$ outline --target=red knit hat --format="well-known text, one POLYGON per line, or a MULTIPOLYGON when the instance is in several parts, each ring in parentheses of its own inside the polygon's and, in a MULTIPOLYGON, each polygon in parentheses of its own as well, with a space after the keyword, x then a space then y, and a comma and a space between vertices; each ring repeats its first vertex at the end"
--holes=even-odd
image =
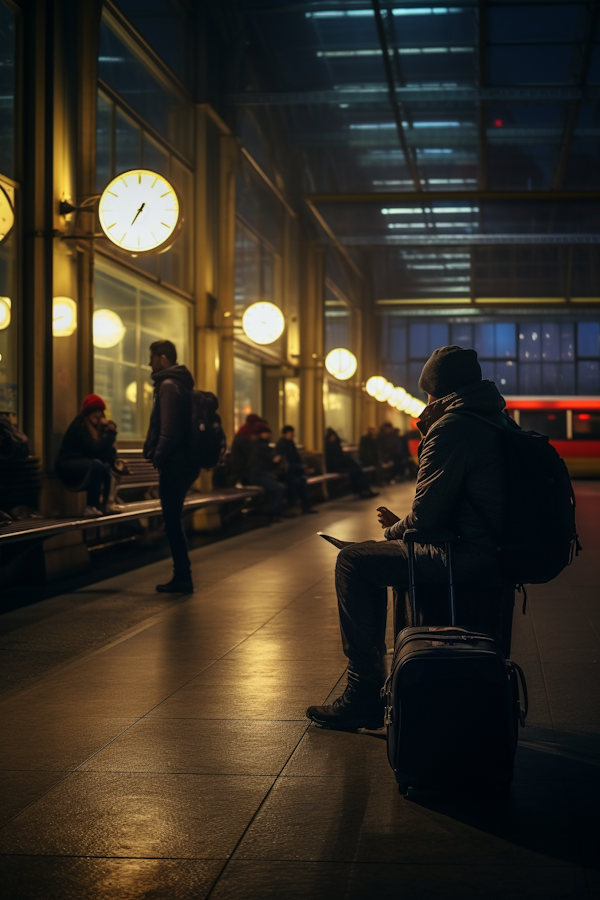
POLYGON ((99 410, 103 411, 106 409, 106 405, 102 398, 98 395, 93 393, 87 396, 86 396, 82 403, 81 410, 81 414, 85 416, 99 410))
POLYGON ((271 429, 267 422, 263 419, 258 419, 260 420, 256 422, 251 426, 252 428, 251 434, 255 435, 259 435, 263 433, 271 433, 271 429))

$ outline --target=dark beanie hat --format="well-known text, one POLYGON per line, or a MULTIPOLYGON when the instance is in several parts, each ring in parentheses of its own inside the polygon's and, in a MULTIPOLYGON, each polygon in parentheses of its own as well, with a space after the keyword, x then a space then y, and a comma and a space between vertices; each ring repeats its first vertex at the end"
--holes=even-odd
POLYGON ((446 346, 435 350, 423 368, 419 381, 419 388, 437 399, 445 397, 468 385, 482 380, 482 374, 476 352, 471 349, 463 349, 457 346, 446 346))

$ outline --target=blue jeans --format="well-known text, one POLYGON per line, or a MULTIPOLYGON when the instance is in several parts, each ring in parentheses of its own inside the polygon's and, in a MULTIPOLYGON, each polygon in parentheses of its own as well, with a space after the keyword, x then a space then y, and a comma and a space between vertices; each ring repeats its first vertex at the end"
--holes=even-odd
POLYGON ((261 472, 250 473, 249 484, 262 487, 268 495, 270 499, 272 515, 279 516, 283 508, 284 495, 285 491, 284 485, 267 473, 261 472))

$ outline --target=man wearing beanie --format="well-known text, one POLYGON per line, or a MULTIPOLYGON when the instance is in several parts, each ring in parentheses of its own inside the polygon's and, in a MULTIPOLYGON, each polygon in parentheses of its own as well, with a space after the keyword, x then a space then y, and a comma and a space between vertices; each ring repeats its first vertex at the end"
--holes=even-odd
MULTIPOLYGON (((482 584, 477 608, 462 607, 459 593, 458 614, 462 624, 493 629, 506 640, 510 634, 512 609, 503 616, 494 534, 502 530, 505 505, 506 475, 498 430, 467 412, 511 428, 503 399, 493 382, 483 379, 475 351, 454 346, 436 349, 424 367, 418 384, 430 400, 417 424, 422 435, 415 496, 411 510, 403 519, 382 506, 377 515, 386 539, 349 544, 339 552, 336 568, 336 584, 343 648, 348 659, 347 685, 342 695, 330 705, 308 707, 307 717, 322 727, 351 730, 383 727, 383 703, 379 693, 384 681, 385 635, 388 585, 397 586, 401 598, 408 588, 408 552, 401 539, 408 528, 450 530, 458 536, 453 551, 453 566, 456 583, 482 584)), ((429 546, 416 545, 416 577, 420 588, 418 622, 410 622, 410 609, 406 603, 405 624, 445 625, 449 620, 446 585, 447 577, 442 550, 429 546)))

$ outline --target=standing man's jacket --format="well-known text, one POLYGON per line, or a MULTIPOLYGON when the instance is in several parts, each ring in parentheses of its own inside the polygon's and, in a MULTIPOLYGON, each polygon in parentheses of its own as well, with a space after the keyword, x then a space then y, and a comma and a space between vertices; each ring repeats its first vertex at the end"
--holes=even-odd
POLYGON ((162 469, 168 464, 187 464, 190 438, 191 418, 191 392, 194 387, 194 379, 185 365, 176 365, 151 374, 155 384, 154 401, 148 433, 143 452, 144 457, 151 460, 155 468, 162 469))
POLYGON ((454 558, 457 578, 476 581, 481 577, 493 578, 497 573, 497 535, 501 534, 504 524, 506 489, 506 469, 498 430, 482 421, 464 413, 471 412, 511 428, 511 421, 504 411, 505 403, 493 382, 486 380, 466 387, 426 407, 418 424, 423 436, 419 449, 419 466, 415 496, 411 513, 385 530, 387 540, 402 538, 406 529, 449 529, 458 536, 454 558))

